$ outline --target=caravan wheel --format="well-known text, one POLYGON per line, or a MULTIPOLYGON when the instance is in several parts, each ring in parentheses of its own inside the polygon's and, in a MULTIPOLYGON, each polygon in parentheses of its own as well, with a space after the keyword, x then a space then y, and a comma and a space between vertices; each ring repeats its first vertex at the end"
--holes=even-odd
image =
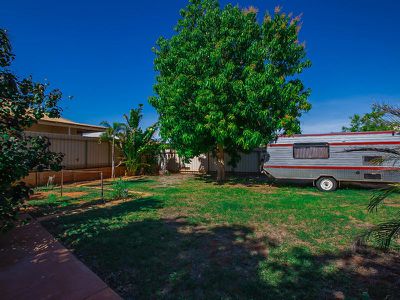
POLYGON ((317 188, 321 191, 327 192, 336 190, 337 186, 337 182, 334 178, 330 177, 322 177, 318 179, 316 183, 317 188))

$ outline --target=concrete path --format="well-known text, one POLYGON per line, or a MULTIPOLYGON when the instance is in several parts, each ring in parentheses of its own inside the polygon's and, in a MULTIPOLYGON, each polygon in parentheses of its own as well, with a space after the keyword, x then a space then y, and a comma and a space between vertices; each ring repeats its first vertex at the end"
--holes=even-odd
POLYGON ((18 227, 5 234, 0 234, 0 298, 4 300, 33 299, 66 299, 70 300, 91 299, 122 299, 112 290, 95 274, 81 262, 68 250, 64 247, 36 221, 32 221, 30 224, 18 227))

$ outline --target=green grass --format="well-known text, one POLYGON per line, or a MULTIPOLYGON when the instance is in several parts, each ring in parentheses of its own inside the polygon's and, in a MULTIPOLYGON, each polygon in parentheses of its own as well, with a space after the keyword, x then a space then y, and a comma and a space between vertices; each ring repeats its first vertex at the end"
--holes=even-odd
MULTIPOLYGON (((168 176, 143 178, 126 182, 130 192, 146 195, 112 206, 93 209, 42 222, 53 234, 124 298, 213 299, 317 299, 332 298, 335 293, 342 293, 349 299, 382 299, 388 296, 395 298, 400 297, 395 282, 399 272, 399 259, 392 255, 366 249, 363 253, 352 254, 350 250, 356 237, 368 226, 396 216, 399 208, 385 205, 375 213, 367 213, 366 208, 373 191, 360 189, 341 189, 333 193, 322 193, 311 187, 288 186, 270 187, 262 183, 244 184, 233 182, 221 186, 197 177, 168 176)), ((31 202, 39 215, 43 209, 49 214, 48 207, 74 208, 83 201, 94 202, 97 196, 89 194, 79 199, 57 199, 56 204, 43 200, 31 202)), ((390 199, 394 203, 400 199, 400 195, 390 199)))

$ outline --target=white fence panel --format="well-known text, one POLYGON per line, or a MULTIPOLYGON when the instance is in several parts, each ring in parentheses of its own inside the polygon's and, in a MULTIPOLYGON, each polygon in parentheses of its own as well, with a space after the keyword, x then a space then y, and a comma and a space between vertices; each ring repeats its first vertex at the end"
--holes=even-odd
MULTIPOLYGON (((203 154, 199 156, 195 157, 188 162, 184 162, 179 157, 176 152, 172 150, 173 151, 169 151, 168 161, 168 165, 167 169, 171 171, 190 172, 206 173, 209 172, 216 172, 216 159, 211 153, 207 154, 203 154), (173 164, 174 168, 170 168, 173 164)), ((241 158, 236 167, 234 168, 228 164, 230 157, 226 153, 225 158, 225 172, 246 173, 259 173, 261 161, 262 153, 263 149, 256 149, 251 152, 247 154, 242 153, 241 158)))
POLYGON ((62 165, 68 169, 91 168, 111 166, 111 158, 110 143, 99 143, 97 138, 93 138, 74 135, 57 134, 36 132, 25 132, 25 135, 34 137, 39 136, 44 136, 48 138, 51 144, 49 149, 54 152, 60 152, 64 154, 62 165))

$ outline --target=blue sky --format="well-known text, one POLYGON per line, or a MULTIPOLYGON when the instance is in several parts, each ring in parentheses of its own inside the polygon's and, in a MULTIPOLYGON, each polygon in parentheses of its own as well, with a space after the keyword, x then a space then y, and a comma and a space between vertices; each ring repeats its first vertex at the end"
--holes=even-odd
MULTIPOLYGON (((76 121, 97 124, 102 120, 121 121, 121 115, 139 103, 145 103, 145 126, 157 120, 157 114, 147 101, 148 97, 153 94, 152 87, 155 75, 153 68, 153 54, 151 50, 159 36, 171 36, 179 15, 179 9, 187 4, 186 0, 110 1, 27 1, 15 0, 3 2, 0 14, 1 26, 8 30, 17 57, 12 68, 20 75, 32 74, 37 81, 48 79, 52 87, 59 87, 66 96, 73 95, 73 99, 63 103, 65 117, 76 121)), ((261 13, 267 10, 272 11, 276 5, 282 6, 284 11, 296 14, 303 13, 303 25, 301 39, 306 41, 308 55, 314 65, 301 76, 306 85, 312 89, 311 101, 313 109, 302 118, 302 128, 305 133, 338 131, 351 114, 368 112, 370 105, 375 102, 399 103, 400 95, 399 73, 400 69, 400 25, 398 21, 400 1, 390 0, 325 1, 313 0, 270 1, 262 0, 239 0, 230 2, 244 7, 255 5, 261 13)), ((223 5, 231 1, 220 1, 223 5)))

